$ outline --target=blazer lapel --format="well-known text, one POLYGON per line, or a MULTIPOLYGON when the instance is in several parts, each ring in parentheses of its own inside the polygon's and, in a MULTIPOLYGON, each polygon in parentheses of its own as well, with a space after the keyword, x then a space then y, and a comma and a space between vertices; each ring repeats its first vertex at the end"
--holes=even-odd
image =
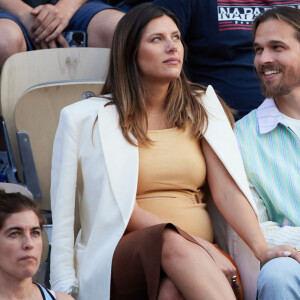
POLYGON ((98 122, 101 145, 102 145, 103 153, 112 192, 119 208, 120 209, 124 224, 127 225, 129 219, 135 202, 138 177, 138 147, 131 145, 125 140, 119 127, 118 114, 114 105, 103 106, 108 102, 106 101, 101 101, 98 113, 98 122), (128 203, 128 199, 131 199, 131 203, 128 203))
POLYGON ((245 171, 241 172, 244 168, 242 159, 234 133, 229 123, 226 115, 221 104, 216 95, 212 87, 208 85, 205 95, 201 98, 208 114, 208 127, 204 136, 207 141, 215 152, 226 168, 227 170, 250 203, 257 214, 256 206, 252 198, 252 195, 250 191, 245 171))

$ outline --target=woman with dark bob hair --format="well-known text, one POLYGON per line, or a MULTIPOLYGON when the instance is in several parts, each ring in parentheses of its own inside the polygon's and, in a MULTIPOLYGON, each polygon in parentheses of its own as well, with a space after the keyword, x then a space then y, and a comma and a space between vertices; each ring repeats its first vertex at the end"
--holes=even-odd
POLYGON ((253 274, 245 267, 248 263, 259 267, 256 258, 263 262, 282 255, 286 247, 268 249, 255 214, 255 208, 244 172, 243 165, 232 130, 233 119, 228 108, 218 99, 212 87, 207 88, 188 82, 182 69, 184 51, 176 17, 166 9, 149 4, 143 4, 133 9, 120 20, 114 35, 107 78, 100 98, 93 98, 75 103, 62 110, 54 144, 51 192, 53 219, 51 270, 51 283, 53 288, 76 295, 79 300, 94 299, 227 299, 236 299, 230 284, 236 281, 237 271, 233 265, 213 244, 213 235, 211 219, 206 210, 206 182, 217 207, 240 237, 226 224, 223 229, 230 253, 237 260, 242 277, 253 274), (74 230, 76 205, 79 209, 80 227, 78 234, 74 230))
POLYGON ((0 299, 20 299, 49 300, 53 299, 62 300, 74 299, 71 296, 46 289, 43 285, 33 282, 32 278, 37 271, 39 266, 42 252, 42 227, 45 223, 45 220, 41 214, 38 205, 32 200, 20 193, 7 193, 0 190, 0 280, 0 299))

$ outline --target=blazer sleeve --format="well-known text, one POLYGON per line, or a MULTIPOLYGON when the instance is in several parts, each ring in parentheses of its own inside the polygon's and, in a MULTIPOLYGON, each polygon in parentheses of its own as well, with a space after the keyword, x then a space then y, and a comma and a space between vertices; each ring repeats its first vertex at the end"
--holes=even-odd
POLYGON ((78 281, 75 275, 74 260, 74 229, 75 207, 76 184, 77 180, 78 152, 78 133, 73 120, 77 119, 72 115, 72 111, 67 108, 62 109, 59 123, 54 142, 52 159, 51 182, 51 203, 53 223, 51 250, 51 267, 50 280, 52 289, 58 291, 75 295, 78 291, 78 281))

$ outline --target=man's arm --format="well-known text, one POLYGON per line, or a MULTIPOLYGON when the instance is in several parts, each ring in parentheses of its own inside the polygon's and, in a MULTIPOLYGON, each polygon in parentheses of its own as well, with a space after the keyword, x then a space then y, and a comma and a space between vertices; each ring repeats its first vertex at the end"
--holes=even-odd
POLYGON ((58 42, 62 42, 60 37, 62 32, 68 25, 70 20, 75 13, 82 5, 89 0, 59 0, 56 5, 46 4, 48 5, 41 5, 31 10, 31 14, 36 18, 33 25, 33 34, 35 37, 35 42, 39 43, 40 41, 44 41, 48 43, 54 40, 58 39, 58 42))
MULTIPOLYGON (((43 40, 38 39, 37 41, 34 40, 38 37, 35 34, 37 23, 40 23, 37 20, 40 14, 31 13, 37 9, 37 8, 34 9, 20 0, 9 0, 11 1, 4 0, 0 0, 0 8, 11 13, 17 17, 25 27, 29 37, 32 42, 35 46, 35 48, 43 48, 56 47, 54 40, 50 41, 49 39, 49 45, 43 40), (36 43, 42 43, 39 45, 36 43)), ((67 47, 68 45, 67 41, 63 37, 60 33, 55 36, 63 47, 67 47)), ((42 10, 44 6, 48 6, 55 7, 52 5, 42 5, 38 7, 42 10)), ((74 3, 78 2, 80 0, 74 0, 74 3)), ((66 2, 66 0, 62 0, 60 1, 66 2)), ((52 24, 50 28, 51 30, 52 24)), ((49 33, 49 27, 48 29, 49 33)))
POLYGON ((267 209, 264 203, 259 194, 251 182, 249 182, 250 187, 252 194, 257 206, 258 212, 258 216, 259 222, 267 243, 269 246, 290 245, 295 247, 300 248, 300 227, 287 226, 279 227, 281 226, 277 223, 269 220, 269 215, 268 217, 267 209))
POLYGON ((13 14, 19 18, 22 18, 23 15, 30 12, 32 8, 28 5, 23 2, 24 1, 18 0, 9 0, 11 1, 4 0, 0 0, 0 8, 13 14))

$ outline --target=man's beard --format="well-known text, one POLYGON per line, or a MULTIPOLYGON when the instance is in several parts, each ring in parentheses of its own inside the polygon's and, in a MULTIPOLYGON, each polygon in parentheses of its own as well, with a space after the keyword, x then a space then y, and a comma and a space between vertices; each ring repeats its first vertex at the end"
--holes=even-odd
POLYGON ((282 96, 289 94, 292 90, 300 85, 300 72, 298 72, 292 67, 286 68, 285 66, 277 64, 268 64, 270 65, 260 66, 258 70, 259 78, 263 95, 267 98, 274 98, 282 96), (265 80, 262 77, 261 72, 267 71, 270 70, 275 70, 281 72, 281 78, 279 82, 275 85, 273 82, 265 80))

